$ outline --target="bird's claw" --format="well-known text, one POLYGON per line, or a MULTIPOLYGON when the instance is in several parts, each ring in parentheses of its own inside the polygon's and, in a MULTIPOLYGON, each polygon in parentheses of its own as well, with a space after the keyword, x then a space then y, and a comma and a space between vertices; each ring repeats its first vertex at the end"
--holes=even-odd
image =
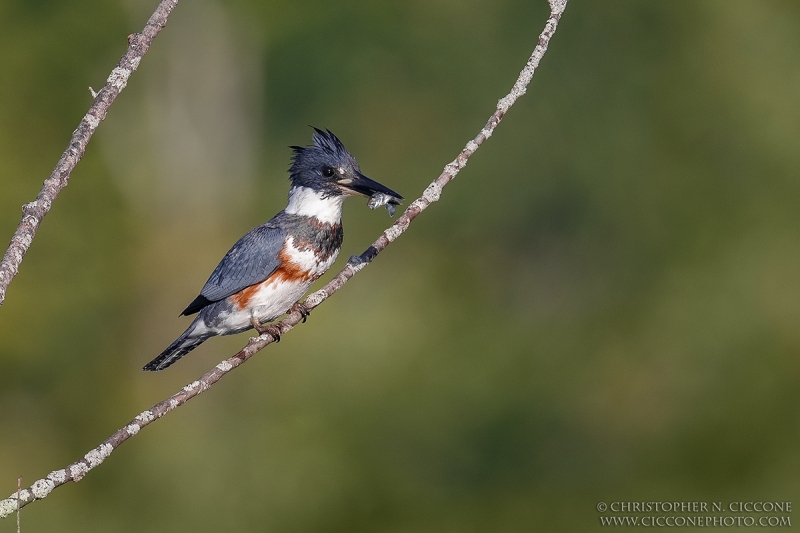
POLYGON ((274 338, 274 342, 280 342, 281 338, 281 329, 274 325, 262 325, 255 317, 251 317, 251 323, 254 329, 261 335, 267 334, 274 338))
POLYGON ((274 342, 280 342, 281 338, 281 331, 279 327, 272 325, 264 327, 264 333, 266 333, 273 337, 274 342))
POLYGON ((307 319, 311 312, 311 309, 302 302, 297 302, 290 308, 289 313, 296 312, 300 314, 302 318, 302 322, 305 323, 307 319))

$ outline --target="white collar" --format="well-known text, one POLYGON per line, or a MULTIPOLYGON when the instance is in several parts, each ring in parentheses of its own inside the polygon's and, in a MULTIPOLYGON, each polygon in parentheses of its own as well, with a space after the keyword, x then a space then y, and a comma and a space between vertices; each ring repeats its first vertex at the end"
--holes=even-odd
POLYGON ((315 217, 321 222, 329 224, 335 224, 340 222, 342 211, 342 204, 346 197, 345 195, 336 195, 325 197, 319 192, 307 187, 293 187, 290 191, 288 204, 284 211, 288 214, 311 217, 315 217))

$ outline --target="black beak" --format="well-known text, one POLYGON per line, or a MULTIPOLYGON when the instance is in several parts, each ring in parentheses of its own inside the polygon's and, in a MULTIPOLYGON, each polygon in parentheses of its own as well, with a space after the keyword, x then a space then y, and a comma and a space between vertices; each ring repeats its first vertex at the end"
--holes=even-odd
POLYGON ((389 204, 399 205, 403 197, 394 191, 356 171, 355 173, 344 178, 338 181, 341 188, 346 192, 350 194, 359 195, 370 197, 377 193, 381 193, 390 196, 389 204))

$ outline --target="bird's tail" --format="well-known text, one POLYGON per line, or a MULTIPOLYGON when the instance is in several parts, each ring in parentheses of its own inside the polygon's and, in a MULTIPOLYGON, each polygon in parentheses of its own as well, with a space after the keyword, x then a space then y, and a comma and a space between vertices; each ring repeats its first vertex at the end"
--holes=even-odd
POLYGON ((197 334, 193 333, 196 329, 194 322, 185 332, 158 356, 143 367, 143 371, 159 371, 168 367, 201 344, 213 335, 206 333, 197 334))

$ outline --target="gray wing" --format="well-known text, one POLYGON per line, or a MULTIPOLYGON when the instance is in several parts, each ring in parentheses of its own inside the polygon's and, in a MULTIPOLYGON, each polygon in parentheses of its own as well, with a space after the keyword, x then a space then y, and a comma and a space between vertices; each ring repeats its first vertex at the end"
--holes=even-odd
POLYGON ((281 265, 278 255, 283 247, 286 234, 284 230, 264 224, 255 228, 236 242, 217 266, 202 289, 199 296, 183 311, 182 315, 191 315, 209 304, 228 297, 250 286, 265 280, 281 265))

